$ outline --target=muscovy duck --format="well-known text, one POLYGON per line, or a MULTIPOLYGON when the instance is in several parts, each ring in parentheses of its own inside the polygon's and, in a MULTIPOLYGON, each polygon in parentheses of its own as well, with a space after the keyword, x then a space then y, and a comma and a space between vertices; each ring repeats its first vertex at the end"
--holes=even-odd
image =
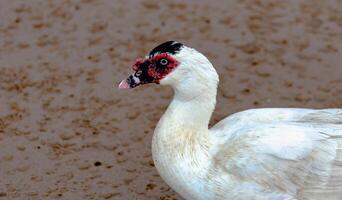
POLYGON ((137 59, 133 66, 134 73, 120 83, 119 88, 123 89, 130 88, 149 83, 154 83, 171 86, 174 90, 174 98, 155 128, 152 144, 152 152, 155 165, 162 178, 178 193, 187 200, 281 200, 304 199, 310 200, 317 199, 342 199, 342 109, 322 109, 276 108, 252 109, 236 113, 224 119, 209 129, 208 125, 216 103, 216 97, 219 78, 213 66, 205 56, 196 50, 176 41, 168 41, 157 46, 144 58, 137 59))

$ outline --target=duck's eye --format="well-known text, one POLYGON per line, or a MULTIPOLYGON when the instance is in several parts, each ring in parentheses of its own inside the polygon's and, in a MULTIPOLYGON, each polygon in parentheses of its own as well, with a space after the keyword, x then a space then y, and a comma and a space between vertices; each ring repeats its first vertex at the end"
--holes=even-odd
POLYGON ((166 59, 162 59, 159 61, 161 65, 167 65, 169 61, 166 59))

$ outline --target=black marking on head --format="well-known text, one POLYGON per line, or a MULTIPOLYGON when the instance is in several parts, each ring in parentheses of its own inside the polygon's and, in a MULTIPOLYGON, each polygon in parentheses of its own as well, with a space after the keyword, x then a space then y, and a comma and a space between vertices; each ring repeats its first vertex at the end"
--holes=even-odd
POLYGON ((180 50, 184 45, 181 43, 173 41, 168 41, 159 45, 152 50, 149 54, 149 56, 150 58, 156 55, 156 54, 165 53, 171 54, 173 55, 180 51, 180 50))
POLYGON ((151 83, 154 81, 153 77, 150 77, 148 74, 148 69, 151 63, 149 61, 145 61, 139 65, 139 70, 134 73, 134 75, 130 75, 127 79, 127 83, 129 84, 131 88, 133 88, 137 86, 142 84, 151 83), (136 79, 139 79, 138 83, 134 80, 136 79))

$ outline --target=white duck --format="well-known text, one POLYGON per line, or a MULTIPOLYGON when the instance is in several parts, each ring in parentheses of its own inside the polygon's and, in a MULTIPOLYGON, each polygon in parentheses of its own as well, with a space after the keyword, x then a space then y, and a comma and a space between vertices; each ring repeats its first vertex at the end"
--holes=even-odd
POLYGON ((342 109, 325 109, 321 110, 284 108, 252 109, 237 113, 224 119, 213 127, 208 130, 208 124, 215 106, 218 81, 218 76, 212 65, 206 57, 194 49, 177 42, 170 41, 162 44, 153 49, 145 59, 138 59, 133 66, 135 73, 120 83, 119 88, 132 88, 139 85, 152 82, 171 86, 174 90, 174 98, 155 129, 152 145, 153 158, 157 169, 163 179, 178 193, 187 200, 252 200, 333 199, 342 200, 342 109))

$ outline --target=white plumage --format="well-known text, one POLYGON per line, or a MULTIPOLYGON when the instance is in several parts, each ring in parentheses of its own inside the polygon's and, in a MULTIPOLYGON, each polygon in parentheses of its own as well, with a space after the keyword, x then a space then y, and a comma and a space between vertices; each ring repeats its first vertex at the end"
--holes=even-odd
POLYGON ((175 94, 171 103, 155 129, 152 145, 153 160, 161 176, 175 191, 188 200, 285 200, 299 199, 303 200, 324 199, 342 200, 342 109, 325 109, 321 110, 282 108, 256 109, 248 110, 231 115, 208 130, 208 124, 215 105, 218 80, 218 76, 212 65, 205 56, 191 48, 185 46, 172 57, 179 61, 180 65, 160 81, 160 85, 168 85, 174 88, 175 94))

